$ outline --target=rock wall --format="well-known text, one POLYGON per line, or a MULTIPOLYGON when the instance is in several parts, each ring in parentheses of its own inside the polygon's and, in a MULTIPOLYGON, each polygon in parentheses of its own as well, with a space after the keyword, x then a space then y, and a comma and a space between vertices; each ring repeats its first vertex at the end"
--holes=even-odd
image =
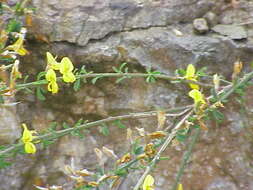
MULTIPOLYGON (((126 61, 132 71, 144 71, 144 67, 151 67, 164 73, 172 74, 176 68, 181 68, 191 63, 199 67, 207 66, 210 72, 216 72, 221 73, 229 79, 231 75, 234 62, 239 58, 245 63, 244 69, 249 70, 249 64, 253 57, 253 32, 252 27, 253 17, 253 2, 240 0, 236 5, 224 0, 89 0, 74 0, 70 1, 60 0, 33 0, 32 5, 37 8, 33 21, 33 25, 29 28, 30 36, 27 47, 31 54, 23 59, 23 68, 28 74, 33 75, 45 68, 45 52, 49 51, 60 56, 70 56, 77 68, 83 65, 94 71, 111 71, 112 66, 126 61), (201 34, 195 29, 193 23, 195 18, 205 18, 208 22, 208 30, 201 34), (224 27, 224 24, 230 26, 229 33, 216 27, 224 27)), ((38 101, 34 95, 18 94, 17 100, 22 102, 16 106, 17 112, 2 111, 2 118, 12 118, 12 126, 18 129, 18 123, 25 122, 38 131, 45 129, 53 121, 74 123, 80 118, 91 120, 103 118, 112 115, 118 115, 135 111, 145 111, 153 109, 159 109, 188 104, 190 100, 184 95, 188 88, 184 85, 175 86, 163 81, 159 81, 155 84, 146 84, 144 79, 129 80, 116 85, 114 79, 106 79, 94 85, 86 84, 79 92, 75 93, 67 86, 62 87, 56 96, 48 95, 45 102, 38 101)), ((226 105, 226 120, 218 126, 210 124, 210 130, 202 132, 202 136, 196 147, 182 182, 185 188, 191 190, 253 190, 253 159, 252 155, 253 141, 252 114, 253 110, 252 97, 252 90, 249 90, 244 108, 248 113, 242 112, 239 106, 236 102, 226 105)), ((97 129, 92 129, 84 140, 72 137, 64 137, 44 151, 40 151, 34 156, 21 156, 16 159, 16 164, 5 170, 0 171, 0 190, 32 190, 34 183, 43 185, 50 184, 62 184, 66 182, 63 172, 64 165, 69 164, 74 157, 76 167, 94 169, 96 164, 93 148, 107 146, 114 149, 117 155, 122 155, 127 145, 121 141, 126 136, 126 132, 111 126, 110 136, 105 137, 100 134, 97 129)), ((181 145, 167 149, 166 155, 170 156, 172 160, 160 162, 154 172, 157 186, 155 190, 165 190, 172 184, 185 146, 181 145)), ((144 127, 150 131, 156 127, 156 119, 138 119, 124 122, 129 127, 144 127)), ((128 190, 136 181, 138 174, 134 174, 122 185, 121 190, 128 190)), ((14 135, 10 130, 8 135, 14 135)))

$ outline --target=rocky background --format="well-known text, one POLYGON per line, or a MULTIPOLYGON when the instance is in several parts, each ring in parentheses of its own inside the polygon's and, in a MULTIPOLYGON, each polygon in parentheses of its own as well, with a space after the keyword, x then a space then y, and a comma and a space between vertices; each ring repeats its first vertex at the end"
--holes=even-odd
MULTIPOLYGON (((31 76, 45 69, 45 52, 49 51, 60 56, 69 56, 77 68, 85 65, 87 69, 98 72, 111 71, 111 67, 127 61, 131 71, 145 72, 145 67, 151 67, 164 73, 173 74, 176 68, 185 68, 190 62, 199 68, 204 66, 208 67, 208 72, 215 73, 221 73, 230 80, 234 62, 239 58, 244 62, 244 71, 249 70, 250 63, 253 59, 253 1, 247 0, 114 0, 33 0, 31 4, 36 8, 36 13, 33 18, 33 23, 29 30, 29 39, 26 44, 31 54, 23 58, 23 69, 31 76)), ((21 93, 17 94, 16 101, 22 101, 16 107, 6 108, 1 108, 0 138, 1 144, 9 142, 19 138, 21 134, 20 124, 24 122, 38 131, 46 129, 52 121, 73 123, 81 118, 92 120, 133 112, 159 109, 188 104, 189 100, 185 95, 188 89, 185 85, 174 86, 162 80, 154 84, 146 84, 144 79, 127 80, 119 84, 115 84, 115 79, 105 79, 100 81, 96 85, 86 84, 77 94, 69 87, 65 86, 60 89, 60 93, 56 95, 47 95, 47 100, 43 102, 38 100, 34 95, 21 93)), ((194 150, 193 156, 188 166, 182 182, 186 190, 253 190, 253 130, 252 123, 253 101, 253 91, 249 89, 245 98, 245 105, 241 106, 233 99, 232 103, 226 105, 226 120, 218 126, 211 124, 208 131, 203 131, 201 138, 194 150)), ((94 169, 97 162, 92 148, 106 146, 115 150, 116 154, 120 156, 124 153, 126 130, 120 129, 112 125, 110 129, 110 135, 106 138, 95 128, 91 130, 84 140, 69 136, 61 138, 53 145, 45 151, 40 151, 34 156, 25 155, 17 158, 14 165, 7 169, 0 171, 0 190, 34 190, 32 184, 45 185, 60 185, 66 183, 66 177, 63 173, 64 164, 70 164, 73 157, 77 168, 94 169)), ((156 190, 167 190, 173 182, 185 145, 169 148, 165 154, 172 160, 160 162, 153 173, 156 180, 156 190)), ((157 124, 155 119, 139 119, 124 122, 129 128, 142 127, 151 132, 157 124)), ((129 190, 139 177, 137 173, 129 177, 119 190, 129 190)))

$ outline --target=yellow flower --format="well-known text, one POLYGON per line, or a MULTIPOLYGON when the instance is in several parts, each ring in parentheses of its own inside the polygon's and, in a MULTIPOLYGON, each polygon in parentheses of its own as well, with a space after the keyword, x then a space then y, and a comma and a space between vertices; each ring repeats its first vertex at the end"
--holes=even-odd
POLYGON ((36 152, 36 148, 34 144, 30 142, 26 142, 28 143, 25 143, 24 148, 26 153, 31 154, 37 153, 36 152))
POLYGON ((198 90, 194 89, 190 91, 189 94, 190 97, 193 98, 195 105, 198 105, 199 103, 203 104, 207 104, 206 103, 204 99, 204 98, 203 94, 198 90))
POLYGON ((33 139, 37 136, 33 136, 33 134, 37 132, 28 130, 26 125, 24 124, 22 124, 22 126, 24 129, 23 134, 21 139, 24 144, 24 148, 26 153, 34 154, 36 152, 36 148, 34 144, 32 143, 33 139))
POLYGON ((56 80, 57 82, 56 74, 54 70, 53 69, 49 69, 46 74, 46 79, 49 83, 48 84, 48 91, 52 92, 53 93, 57 93, 59 89, 56 80))
MULTIPOLYGON (((184 77, 185 79, 190 80, 196 82, 197 82, 197 76, 195 74, 196 70, 195 72, 195 68, 194 65, 190 64, 187 66, 187 68, 186 73, 184 77)), ((189 83, 190 88, 199 90, 199 85, 190 83, 190 85, 189 83)))
POLYGON ((63 74, 63 78, 64 82, 73 82, 77 79, 76 78, 72 71, 73 71, 74 67, 70 59, 66 57, 65 57, 61 60, 60 67, 60 73, 63 74))
POLYGON ((9 47, 6 47, 7 50, 11 50, 22 56, 26 55, 27 53, 28 55, 28 51, 23 47, 24 39, 22 36, 20 36, 17 41, 13 44, 8 46, 9 47))
POLYGON ((51 68, 54 70, 60 70, 60 62, 59 64, 50 52, 48 52, 46 53, 47 59, 47 63, 50 69, 51 68))
POLYGON ((183 185, 182 184, 178 184, 178 189, 176 190, 183 190, 183 185))
POLYGON ((154 190, 154 179, 151 175, 147 175, 143 183, 143 190, 154 190))

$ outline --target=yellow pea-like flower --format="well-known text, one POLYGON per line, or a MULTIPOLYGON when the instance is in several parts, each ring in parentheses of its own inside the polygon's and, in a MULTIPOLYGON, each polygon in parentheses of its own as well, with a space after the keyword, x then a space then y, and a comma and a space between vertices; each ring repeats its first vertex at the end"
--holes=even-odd
POLYGON ((177 190, 183 190, 183 186, 180 182, 180 184, 178 184, 178 186, 177 190))
POLYGON ((74 82, 76 79, 75 75, 71 72, 63 74, 63 80, 66 82, 74 82))
POLYGON ((51 82, 52 81, 56 81, 57 79, 56 78, 56 74, 54 70, 53 69, 49 69, 46 74, 46 80, 51 82))
POLYGON ((49 82, 48 87, 48 91, 52 92, 54 94, 58 92, 59 90, 58 84, 56 82, 52 81, 53 82, 49 82))
POLYGON ((24 124, 22 124, 22 126, 24 129, 23 133, 22 138, 23 143, 31 142, 33 140, 33 136, 31 131, 26 128, 28 127, 24 124))
POLYGON ((194 65, 190 64, 187 66, 187 68, 185 78, 189 80, 191 80, 191 79, 195 78, 195 69, 194 65))
POLYGON ((54 70, 60 70, 60 62, 59 64, 50 52, 47 52, 46 55, 47 59, 47 63, 49 67, 50 68, 54 70))
MULTIPOLYGON (((197 82, 197 78, 196 73, 195 75, 196 70, 194 66, 195 65, 189 64, 187 67, 185 76, 184 77, 185 79, 190 80, 196 82, 197 82)), ((190 88, 199 90, 199 85, 191 83, 189 84, 190 88)))
POLYGON ((190 97, 193 98, 195 105, 198 105, 199 103, 203 104, 207 104, 206 103, 204 99, 204 98, 203 94, 198 90, 194 89, 190 91, 189 94, 190 97))
POLYGON ((144 190, 154 190, 154 179, 151 175, 147 175, 143 183, 143 187, 142 185, 143 189, 144 190))
POLYGON ((34 154, 36 152, 36 148, 34 144, 32 143, 33 139, 37 136, 33 136, 33 134, 37 132, 29 130, 28 130, 27 126, 24 124, 22 124, 23 129, 24 128, 23 132, 22 137, 21 139, 24 144, 24 149, 26 153, 30 154, 34 154))
POLYGON ((55 71, 53 69, 49 69, 46 74, 46 79, 49 83, 48 84, 48 91, 49 91, 53 93, 57 93, 59 89, 58 86, 57 82, 56 82, 57 80, 55 71))
POLYGON ((24 148, 26 153, 31 154, 37 153, 36 152, 36 148, 34 144, 30 142, 26 142, 28 143, 25 143, 24 148))
POLYGON ((22 56, 23 56, 29 53, 28 52, 23 46, 24 40, 24 39, 21 35, 14 44, 10 45, 5 49, 10 50, 11 50, 22 56))
POLYGON ((63 74, 63 78, 64 82, 73 82, 77 79, 76 78, 72 71, 73 71, 74 67, 71 61, 68 57, 64 57, 61 61, 60 66, 60 73, 63 74))

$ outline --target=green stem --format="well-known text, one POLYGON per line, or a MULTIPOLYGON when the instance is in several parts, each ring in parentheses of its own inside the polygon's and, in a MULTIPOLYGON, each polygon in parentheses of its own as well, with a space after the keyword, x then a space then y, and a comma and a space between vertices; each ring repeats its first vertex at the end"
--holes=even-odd
POLYGON ((195 145, 200 134, 201 129, 199 128, 197 128, 193 137, 192 138, 188 148, 187 153, 186 151, 181 162, 180 168, 177 174, 176 180, 172 188, 172 190, 176 190, 178 186, 179 181, 180 181, 185 169, 189 159, 190 159, 192 152, 193 148, 195 145))
MULTIPOLYGON (((121 120, 133 118, 141 118, 152 117, 157 115, 157 111, 149 111, 151 112, 132 113, 125 115, 111 117, 104 119, 88 123, 83 124, 76 127, 74 127, 57 131, 55 131, 52 133, 47 134, 39 136, 35 139, 34 140, 34 141, 43 140, 53 140, 63 136, 69 134, 73 131, 78 130, 83 130, 91 127, 100 125, 103 123, 111 122, 115 120, 121 120)), ((171 114, 167 114, 167 116, 179 116, 179 114, 172 114, 179 111, 180 111, 189 109, 193 107, 193 105, 190 105, 186 106, 180 107, 164 110, 168 113, 172 113, 171 114)), ((21 141, 20 143, 14 144, 4 150, 0 152, 0 156, 1 156, 12 151, 17 149, 23 146, 23 144, 21 141)))
POLYGON ((234 94, 234 91, 246 83, 251 79, 252 79, 253 75, 253 72, 249 72, 251 73, 244 74, 246 75, 238 81, 240 82, 238 82, 232 86, 230 88, 224 95, 221 95, 220 100, 220 101, 224 100, 229 97, 233 92, 234 94))
MULTIPOLYGON (((83 79, 99 77, 103 78, 106 77, 126 77, 133 78, 142 77, 144 78, 150 76, 150 74, 140 73, 93 73, 89 74, 77 75, 76 78, 79 79, 83 78, 83 79)), ((209 84, 203 83, 196 81, 185 80, 184 78, 180 77, 174 77, 162 74, 156 74, 152 76, 156 77, 154 78, 169 80, 171 81, 182 80, 182 82, 187 83, 197 84, 204 87, 208 87, 209 88, 213 86, 209 84)), ((45 80, 38 80, 40 81, 36 81, 22 84, 17 84, 16 87, 17 90, 23 89, 29 87, 33 87, 47 84, 49 82, 45 80)), ((0 94, 9 87, 5 86, 0 88, 0 94)), ((57 77, 57 81, 61 81, 62 79, 62 77, 57 77)))

